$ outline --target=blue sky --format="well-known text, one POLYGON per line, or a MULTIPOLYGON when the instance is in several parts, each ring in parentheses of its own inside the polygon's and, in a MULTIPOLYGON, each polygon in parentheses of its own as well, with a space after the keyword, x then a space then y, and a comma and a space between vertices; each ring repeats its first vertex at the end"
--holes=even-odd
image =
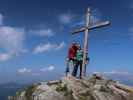
POLYGON ((133 0, 107 0, 55 0, 57 1, 49 0, 0 0, 0 78, 1 82, 18 81, 24 82, 22 81, 44 80, 53 79, 63 75, 65 68, 65 58, 67 55, 68 48, 71 42, 76 41, 82 44, 83 40, 83 32, 78 35, 72 36, 71 32, 74 28, 82 26, 84 23, 84 17, 87 7, 90 7, 92 11, 92 21, 94 22, 107 20, 111 21, 111 25, 105 28, 90 31, 89 49, 90 63, 88 66, 88 73, 93 72, 99 72, 109 74, 115 74, 126 75, 131 77, 133 72, 133 52, 132 54, 133 48, 133 0))

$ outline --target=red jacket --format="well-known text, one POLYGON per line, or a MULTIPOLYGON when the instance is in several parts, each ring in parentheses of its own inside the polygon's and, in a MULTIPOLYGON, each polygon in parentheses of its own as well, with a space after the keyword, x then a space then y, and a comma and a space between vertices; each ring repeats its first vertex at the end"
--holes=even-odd
POLYGON ((75 55, 76 57, 77 47, 75 46, 73 46, 69 48, 68 55, 69 60, 70 59, 74 59, 75 55))

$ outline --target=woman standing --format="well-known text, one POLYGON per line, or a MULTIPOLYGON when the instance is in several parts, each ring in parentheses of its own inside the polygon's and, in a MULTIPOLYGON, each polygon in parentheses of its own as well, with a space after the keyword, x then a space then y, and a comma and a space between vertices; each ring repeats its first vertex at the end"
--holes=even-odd
POLYGON ((73 76, 76 77, 78 71, 78 67, 80 67, 80 76, 78 77, 82 78, 82 69, 83 55, 83 50, 81 48, 80 44, 77 45, 78 49, 76 55, 76 63, 74 67, 74 69, 72 73, 73 76))

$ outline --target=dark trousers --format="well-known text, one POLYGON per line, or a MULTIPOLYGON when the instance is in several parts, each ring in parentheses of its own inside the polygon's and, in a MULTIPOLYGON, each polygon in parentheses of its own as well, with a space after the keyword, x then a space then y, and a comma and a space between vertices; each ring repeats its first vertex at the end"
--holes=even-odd
POLYGON ((78 67, 80 67, 80 78, 82 74, 82 61, 76 61, 76 65, 74 67, 72 74, 75 78, 76 76, 78 71, 78 67))

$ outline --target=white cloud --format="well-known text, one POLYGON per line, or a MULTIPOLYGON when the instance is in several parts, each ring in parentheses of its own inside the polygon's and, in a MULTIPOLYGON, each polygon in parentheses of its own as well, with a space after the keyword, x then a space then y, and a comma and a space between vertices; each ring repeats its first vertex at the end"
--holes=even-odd
POLYGON ((4 15, 0 14, 0 25, 3 25, 3 16, 4 15))
POLYGON ((55 50, 60 50, 64 48, 65 46, 65 42, 64 41, 59 44, 54 44, 55 46, 55 50))
POLYGON ((17 52, 21 51, 23 45, 24 35, 24 29, 16 28, 5 26, 1 26, 0 29, 0 48, 2 48, 9 52, 15 53, 19 53, 17 52))
POLYGON ((49 37, 50 37, 54 35, 54 31, 52 29, 48 28, 49 29, 44 29, 32 30, 29 32, 40 36, 49 37))
POLYGON ((59 21, 63 24, 67 24, 71 23, 72 19, 73 21, 74 15, 70 13, 65 13, 67 14, 62 14, 58 16, 59 21))
POLYGON ((93 72, 93 74, 101 74, 101 72, 95 71, 97 72, 93 72))
POLYGON ((29 73, 33 70, 25 68, 22 68, 17 71, 19 73, 29 73))
POLYGON ((52 66, 49 66, 48 70, 51 71, 55 69, 55 66, 51 65, 52 66))
POLYGON ((12 59, 12 55, 7 53, 0 53, 0 61, 6 61, 10 59, 11 57, 12 59))
POLYGON ((45 72, 52 71, 55 69, 55 66, 51 65, 48 67, 47 67, 40 69, 41 72, 45 72))
POLYGON ((33 53, 38 54, 36 53, 41 53, 53 50, 58 50, 62 49, 65 45, 65 44, 66 43, 62 42, 59 44, 50 44, 52 43, 43 44, 39 45, 36 47, 35 48, 33 51, 33 53))
POLYGON ((59 50, 65 47, 65 42, 61 42, 57 47, 56 45, 56 50, 59 50))
POLYGON ((26 73, 26 75, 39 76, 43 74, 45 72, 53 72, 51 71, 55 70, 55 66, 54 65, 50 65, 50 66, 39 69, 37 69, 35 70, 26 68, 26 67, 18 69, 17 72, 18 74, 25 75, 26 73))
POLYGON ((54 45, 53 45, 49 43, 45 44, 38 45, 37 48, 36 46, 33 52, 36 53, 40 53, 48 51, 52 49, 53 47, 54 49, 54 45))
POLYGON ((4 26, 3 23, 3 16, 4 15, 0 14, 0 49, 4 50, 4 52, 0 52, 0 61, 4 61, 8 60, 19 53, 20 52, 24 51, 23 48, 23 41, 25 37, 24 38, 24 33, 25 33, 24 29, 20 28, 12 27, 8 26, 4 26))

